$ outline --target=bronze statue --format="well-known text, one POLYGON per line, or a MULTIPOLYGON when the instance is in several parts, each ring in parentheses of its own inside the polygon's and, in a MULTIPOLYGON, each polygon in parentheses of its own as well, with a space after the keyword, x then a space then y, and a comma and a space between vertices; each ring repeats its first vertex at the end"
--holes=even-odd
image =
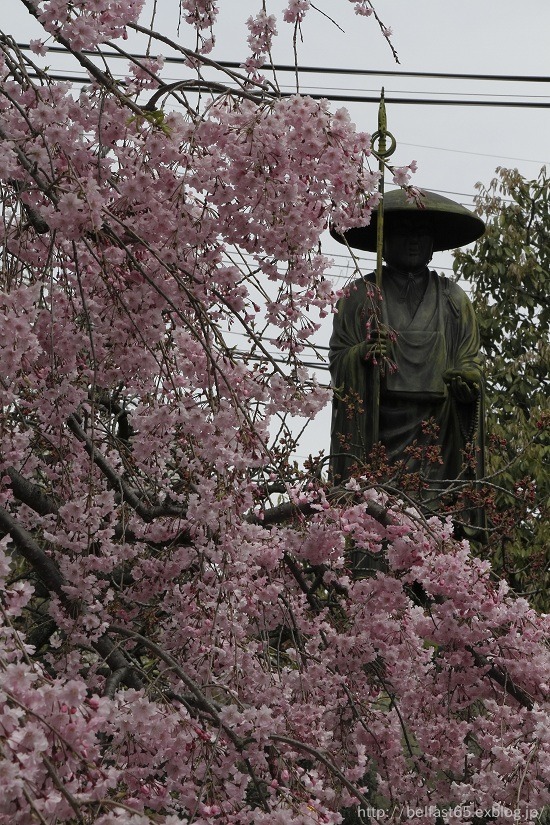
MULTIPOLYGON (((380 295, 376 289, 374 273, 351 284, 337 305, 329 355, 334 396, 331 441, 331 472, 334 483, 341 483, 368 464, 373 450, 373 416, 380 416, 374 429, 391 465, 399 464, 401 473, 418 473, 428 480, 432 493, 425 494, 435 507, 441 490, 452 480, 483 475, 483 383, 479 347, 479 335, 473 308, 466 294, 456 283, 427 268, 434 251, 459 247, 478 238, 485 231, 483 221, 457 203, 434 193, 424 193, 422 209, 408 200, 401 189, 388 193, 384 199, 384 262, 380 295), (465 467, 464 454, 468 448, 475 457, 475 473, 465 467), (373 406, 374 374, 380 369, 379 398, 373 406)), ((332 235, 353 247, 375 252, 377 215, 374 211, 371 224, 332 235)))

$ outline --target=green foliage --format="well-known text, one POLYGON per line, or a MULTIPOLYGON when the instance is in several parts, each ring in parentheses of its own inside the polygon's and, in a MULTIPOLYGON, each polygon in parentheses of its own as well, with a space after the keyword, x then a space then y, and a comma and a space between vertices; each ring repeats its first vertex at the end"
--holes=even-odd
POLYGON ((489 545, 495 563, 516 590, 529 596, 536 605, 548 610, 548 572, 550 533, 548 521, 550 489, 550 417, 549 334, 550 308, 548 297, 550 278, 550 181, 544 166, 536 180, 526 181, 517 170, 497 169, 497 176, 487 189, 478 184, 477 209, 487 224, 486 233, 472 249, 455 253, 454 269, 458 276, 470 283, 480 329, 482 349, 486 357, 488 457, 487 474, 492 485, 489 493, 492 525, 496 528, 489 545))

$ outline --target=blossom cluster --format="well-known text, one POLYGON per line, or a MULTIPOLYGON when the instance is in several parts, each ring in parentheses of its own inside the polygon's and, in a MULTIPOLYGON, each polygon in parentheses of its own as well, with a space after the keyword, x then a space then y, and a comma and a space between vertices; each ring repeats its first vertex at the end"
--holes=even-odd
POLYGON ((259 81, 260 78, 257 71, 264 64, 266 57, 270 54, 273 37, 277 35, 276 18, 274 15, 268 15, 263 9, 254 17, 249 17, 247 21, 247 26, 250 32, 248 39, 248 43, 251 50, 251 54, 242 66, 259 81))
POLYGON ((126 28, 129 23, 137 22, 144 5, 144 0, 74 0, 70 3, 60 0, 38 0, 35 5, 38 13, 38 18, 45 31, 55 36, 62 36, 75 50, 89 49, 106 40, 127 36, 126 28))
POLYGON ((184 20, 195 29, 197 40, 197 52, 201 54, 208 54, 212 49, 215 42, 213 28, 217 18, 218 12, 218 3, 214 0, 180 0, 180 7, 183 13, 184 20))
POLYGON ((288 4, 283 13, 283 18, 286 22, 298 24, 302 22, 311 5, 309 0, 288 0, 288 4))
POLYGON ((417 171, 417 165, 416 161, 412 161, 409 165, 401 167, 395 167, 392 169, 393 175, 393 181, 396 185, 403 186, 407 186, 410 182, 411 174, 417 171))

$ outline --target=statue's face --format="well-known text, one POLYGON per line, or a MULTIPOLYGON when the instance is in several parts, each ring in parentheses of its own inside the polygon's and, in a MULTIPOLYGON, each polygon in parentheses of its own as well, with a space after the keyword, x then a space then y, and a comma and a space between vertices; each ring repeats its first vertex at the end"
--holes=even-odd
POLYGON ((386 234, 384 245, 384 259, 389 267, 402 272, 415 272, 424 268, 432 258, 433 248, 433 235, 428 225, 403 221, 397 226, 393 226, 386 234))

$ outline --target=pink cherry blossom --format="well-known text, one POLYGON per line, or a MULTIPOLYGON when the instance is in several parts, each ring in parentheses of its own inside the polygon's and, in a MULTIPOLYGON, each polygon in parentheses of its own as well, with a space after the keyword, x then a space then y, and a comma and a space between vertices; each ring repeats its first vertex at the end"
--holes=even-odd
POLYGON ((31 50, 36 54, 43 56, 47 53, 47 48, 45 44, 42 40, 38 39, 30 39, 29 44, 31 50))
POLYGON ((416 161, 412 161, 409 165, 402 167, 393 167, 392 171, 393 173, 393 182, 397 185, 401 186, 405 186, 409 185, 411 173, 414 173, 416 171, 417 167, 416 161))
POLYGON ((310 7, 310 0, 288 0, 288 4, 283 13, 283 19, 289 23, 301 23, 310 7))

